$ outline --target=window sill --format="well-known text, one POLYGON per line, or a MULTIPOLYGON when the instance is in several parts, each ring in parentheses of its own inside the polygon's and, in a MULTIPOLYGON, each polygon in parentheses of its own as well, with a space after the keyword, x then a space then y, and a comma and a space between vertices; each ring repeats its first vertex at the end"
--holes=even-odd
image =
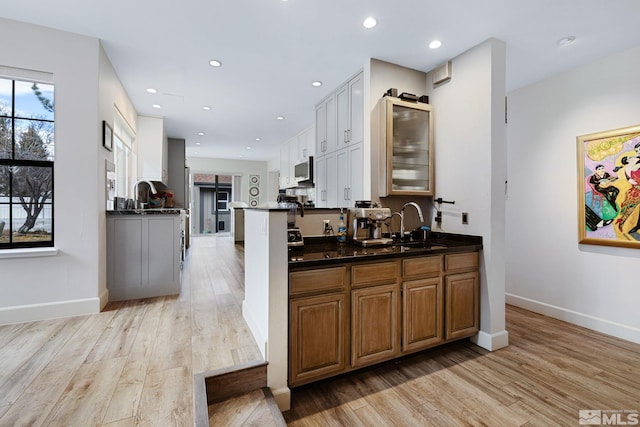
POLYGON ((58 249, 54 247, 48 247, 44 248, 36 248, 14 249, 0 250, 0 259, 23 258, 39 257, 50 256, 54 256, 58 254, 58 249))

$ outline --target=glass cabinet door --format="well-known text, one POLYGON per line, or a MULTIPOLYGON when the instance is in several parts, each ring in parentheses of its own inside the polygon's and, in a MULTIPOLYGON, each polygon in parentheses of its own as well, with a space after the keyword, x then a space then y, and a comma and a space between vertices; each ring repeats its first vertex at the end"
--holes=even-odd
POLYGON ((392 195, 433 195, 432 136, 431 107, 427 104, 403 101, 396 98, 387 98, 387 120, 386 139, 387 169, 386 173, 387 181, 387 194, 392 195))

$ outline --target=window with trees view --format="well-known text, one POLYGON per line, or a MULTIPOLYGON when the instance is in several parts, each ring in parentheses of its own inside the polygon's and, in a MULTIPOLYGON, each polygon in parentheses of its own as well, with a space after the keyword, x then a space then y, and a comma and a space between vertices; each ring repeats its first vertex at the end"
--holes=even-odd
POLYGON ((54 85, 47 83, 0 77, 0 249, 53 246, 53 219, 54 131, 54 85))

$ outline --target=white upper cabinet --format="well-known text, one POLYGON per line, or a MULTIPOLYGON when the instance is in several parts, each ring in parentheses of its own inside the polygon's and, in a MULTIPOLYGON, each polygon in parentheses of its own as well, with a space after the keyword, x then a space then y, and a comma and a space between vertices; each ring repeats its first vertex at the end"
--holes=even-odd
POLYGON ((331 94, 316 106, 316 150, 315 148, 316 157, 334 151, 337 145, 336 100, 335 94, 331 94))
POLYGON ((290 143, 286 142, 280 145, 280 160, 279 183, 279 188, 288 188, 292 177, 291 169, 290 155, 289 144, 290 143))
POLYGON ((138 179, 143 179, 156 181, 160 181, 166 183, 168 178, 168 149, 167 138, 164 131, 163 118, 139 115, 137 119, 137 132, 136 137, 138 165, 138 179))
POLYGON ((304 162, 308 160, 310 156, 315 156, 315 127, 312 126, 304 131, 297 135, 297 155, 298 163, 304 162))
POLYGON ((316 157, 342 148, 347 144, 363 142, 364 136, 364 74, 360 72, 345 83, 321 102, 316 105, 316 157))
POLYGON ((364 95, 363 74, 361 73, 354 77, 336 92, 337 125, 338 137, 338 149, 342 148, 345 144, 358 143, 363 141, 364 107, 364 95))
POLYGON ((348 134, 348 144, 356 144, 364 141, 364 80, 363 73, 360 73, 349 82, 349 111, 348 134))
POLYGON ((361 71, 342 85, 335 91, 316 105, 316 193, 317 197, 316 206, 333 208, 338 207, 353 207, 356 200, 361 200, 364 196, 363 142, 364 138, 364 78, 361 71))
POLYGON ((294 169, 296 164, 306 162, 315 152, 315 128, 311 126, 280 145, 280 171, 279 188, 289 188, 296 187, 298 184, 295 178, 294 169))

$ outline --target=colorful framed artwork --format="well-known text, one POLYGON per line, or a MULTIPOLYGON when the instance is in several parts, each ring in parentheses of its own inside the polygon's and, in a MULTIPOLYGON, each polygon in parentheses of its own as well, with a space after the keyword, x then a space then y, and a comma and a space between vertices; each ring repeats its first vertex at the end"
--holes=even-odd
POLYGON ((640 125, 585 135, 577 137, 578 177, 578 203, 579 243, 599 245, 640 248, 640 125))

